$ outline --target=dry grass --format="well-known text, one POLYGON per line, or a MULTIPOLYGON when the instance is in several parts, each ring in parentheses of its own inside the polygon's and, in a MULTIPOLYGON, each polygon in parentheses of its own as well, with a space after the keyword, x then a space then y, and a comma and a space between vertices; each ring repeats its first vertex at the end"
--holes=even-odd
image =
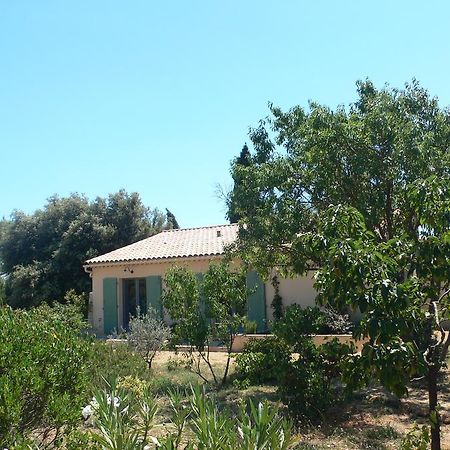
MULTIPOLYGON (((423 386, 416 384, 411 387, 408 398, 399 400, 378 386, 355 393, 353 399, 346 404, 338 405, 328 411, 320 425, 301 426, 298 430, 301 441, 299 449, 312 450, 332 449, 337 450, 356 450, 360 449, 373 450, 384 450, 397 449, 402 439, 415 423, 427 425, 427 393, 423 386)), ((199 382, 198 377, 182 367, 183 355, 170 352, 160 352, 155 359, 154 364, 155 375, 166 377, 174 383, 199 382), (167 369, 172 365, 176 365, 175 371, 167 369)), ((238 404, 250 397, 256 401, 264 400, 281 405, 274 386, 259 386, 239 391, 232 387, 217 392, 217 397, 221 404, 233 409, 238 404)), ((442 449, 450 449, 450 373, 448 369, 443 377, 440 398, 444 423, 442 427, 442 449)), ((226 353, 211 353, 210 358, 215 370, 221 375, 226 361, 226 353)), ((230 370, 233 371, 234 362, 230 370)))
MULTIPOLYGON (((303 425, 297 430, 302 442, 298 449, 311 450, 333 449, 338 450, 378 449, 382 450, 397 449, 404 435, 413 427, 414 423, 427 424, 427 393, 423 386, 416 384, 411 387, 408 397, 400 401, 378 386, 355 393, 351 401, 344 404, 338 404, 327 412, 320 425, 316 424, 308 426, 303 425)), ((117 359, 120 364, 112 365, 110 372, 115 373, 123 367, 124 359, 128 360, 129 367, 124 369, 128 374, 133 369, 137 377, 152 383, 155 393, 159 394, 160 411, 157 423, 161 424, 154 434, 159 435, 167 432, 169 411, 167 396, 167 388, 185 388, 192 384, 203 383, 201 379, 184 365, 186 360, 182 353, 164 351, 157 354, 151 372, 142 365, 138 357, 128 354, 126 348, 118 347, 115 351, 120 353, 111 360, 105 358, 104 365, 111 365, 111 361, 117 359)), ((281 403, 275 386, 255 386, 245 390, 238 390, 229 384, 229 387, 217 391, 216 395, 220 404, 231 409, 236 408, 238 404, 251 397, 255 401, 266 400, 279 406, 283 412, 284 408, 281 403)), ((447 370, 442 380, 440 399, 444 424, 442 428, 442 448, 450 450, 450 371, 447 370)), ((210 354, 211 363, 218 377, 222 376, 227 357, 226 353, 215 352, 210 354)), ((202 362, 203 373, 211 380, 206 365, 202 362)), ((234 371, 233 359, 229 373, 234 371)), ((207 389, 215 389, 210 384, 207 389)))

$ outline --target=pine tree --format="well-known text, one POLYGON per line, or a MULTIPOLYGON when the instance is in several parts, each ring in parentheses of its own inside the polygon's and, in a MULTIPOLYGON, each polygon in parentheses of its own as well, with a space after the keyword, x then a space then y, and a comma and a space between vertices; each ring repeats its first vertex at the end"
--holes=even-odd
POLYGON ((180 227, 177 221, 175 216, 171 211, 166 208, 166 214, 167 228, 170 229, 179 229, 180 227))
MULTIPOLYGON (((228 200, 228 208, 227 217, 230 223, 237 223, 241 217, 236 208, 236 202, 237 188, 240 182, 239 176, 236 176, 236 171, 233 170, 234 174, 233 176, 234 186, 228 200)), ((246 142, 243 147, 239 156, 233 162, 233 167, 238 165, 247 167, 251 165, 251 155, 248 148, 246 142)))

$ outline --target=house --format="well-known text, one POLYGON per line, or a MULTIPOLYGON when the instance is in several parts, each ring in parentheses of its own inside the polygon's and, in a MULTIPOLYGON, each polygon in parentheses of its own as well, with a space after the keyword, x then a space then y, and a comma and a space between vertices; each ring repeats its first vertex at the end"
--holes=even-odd
MULTIPOLYGON (((90 298, 90 318, 92 326, 99 335, 108 335, 115 329, 127 326, 130 315, 136 314, 137 306, 146 311, 148 304, 164 317, 161 302, 165 272, 173 265, 184 266, 199 275, 206 272, 210 264, 222 258, 226 248, 237 239, 238 224, 168 230, 163 231, 153 236, 86 261, 84 267, 92 279, 92 290, 90 298)), ((248 299, 248 318, 257 322, 258 331, 265 331, 273 318, 271 304, 275 292, 270 280, 263 282, 256 272, 252 271, 247 276, 248 284, 253 292, 248 299)), ((279 290, 285 307, 293 303, 300 303, 303 307, 313 305, 316 296, 312 277, 299 277, 291 279, 279 278, 279 290)))

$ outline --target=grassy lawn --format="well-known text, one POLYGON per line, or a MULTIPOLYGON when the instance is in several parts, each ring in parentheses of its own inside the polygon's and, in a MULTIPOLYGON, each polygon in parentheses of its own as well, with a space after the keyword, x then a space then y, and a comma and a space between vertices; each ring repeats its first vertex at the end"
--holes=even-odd
MULTIPOLYGON (((425 388, 417 383, 412 385, 407 398, 399 400, 378 386, 354 393, 346 403, 338 404, 326 412, 320 424, 297 424, 297 431, 300 442, 298 449, 318 450, 332 448, 336 450, 353 449, 397 449, 404 435, 417 423, 421 425, 427 423, 427 396, 425 388)), ((167 351, 159 352, 154 360, 152 370, 148 369, 139 356, 132 354, 126 345, 97 342, 96 347, 96 366, 93 371, 93 386, 100 387, 104 383, 102 376, 107 378, 117 376, 129 383, 149 383, 158 399, 160 406, 158 423, 163 424, 167 422, 168 401, 166 395, 168 389, 187 389, 190 384, 203 384, 202 380, 185 366, 186 360, 181 353, 177 354, 167 351)), ((254 386, 240 391, 231 384, 214 393, 220 405, 232 410, 249 397, 256 401, 265 400, 281 406, 281 411, 287 413, 278 396, 276 387, 271 385, 254 386)), ((442 448, 450 448, 450 371, 447 370, 443 379, 441 397, 442 410, 444 422, 442 429, 442 448)), ((212 353, 210 360, 219 377, 223 372, 226 360, 226 353, 212 353)), ((154 430, 156 435, 164 433, 166 425, 161 425, 154 430)), ((213 385, 208 385, 208 390, 214 390, 213 385)), ((234 373, 231 365, 231 375, 234 373)))

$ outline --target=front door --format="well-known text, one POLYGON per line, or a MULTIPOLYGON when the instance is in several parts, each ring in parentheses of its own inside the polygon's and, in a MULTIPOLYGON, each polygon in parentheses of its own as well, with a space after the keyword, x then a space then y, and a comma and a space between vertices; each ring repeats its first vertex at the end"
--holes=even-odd
POLYGON ((135 278, 133 279, 123 279, 123 327, 128 330, 129 321, 130 317, 134 317, 137 315, 139 307, 140 314, 146 314, 147 310, 146 303, 146 283, 145 278, 135 278))

